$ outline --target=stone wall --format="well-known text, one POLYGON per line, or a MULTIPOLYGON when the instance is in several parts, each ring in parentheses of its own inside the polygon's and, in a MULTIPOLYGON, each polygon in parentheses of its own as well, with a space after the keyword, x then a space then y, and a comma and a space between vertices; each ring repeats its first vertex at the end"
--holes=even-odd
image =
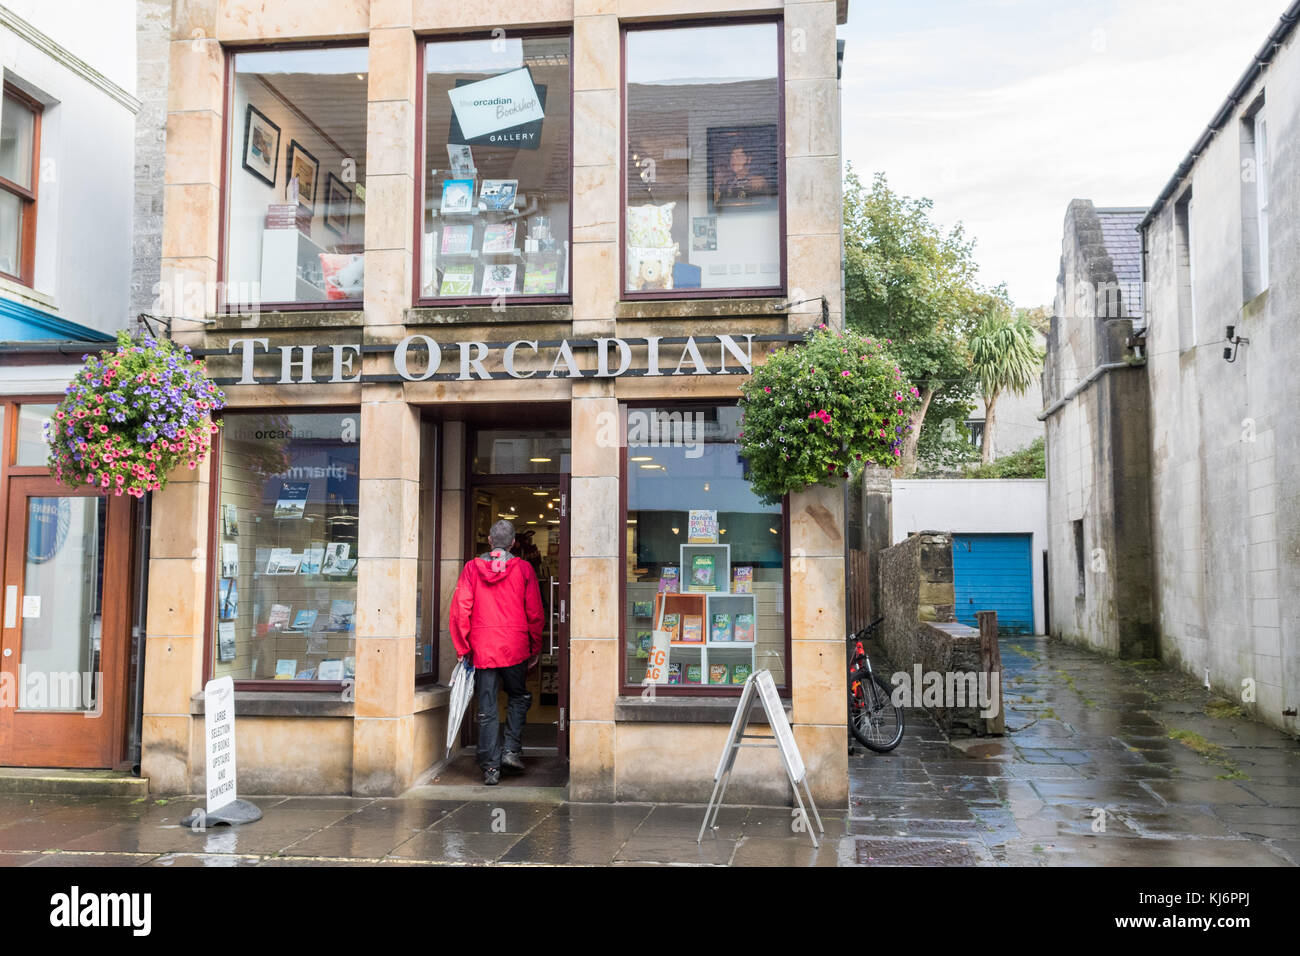
MULTIPOLYGON (((972 673, 981 671, 979 631, 954 621, 954 581, 950 534, 925 530, 880 553, 880 588, 884 617, 882 642, 890 663, 908 675, 908 682, 920 692, 922 675, 972 673)), ((957 733, 983 733, 984 721, 978 716, 979 706, 949 707, 942 700, 925 706, 942 729, 957 733)))
POLYGON ((1120 287, 1115 264, 1107 245, 1105 220, 1123 220, 1132 227, 1141 212, 1098 209, 1088 200, 1074 200, 1067 209, 1056 298, 1043 377, 1043 396, 1050 412, 1046 417, 1046 469, 1048 488, 1049 617, 1053 636, 1127 659, 1156 656, 1155 624, 1152 597, 1149 419, 1145 367, 1128 344, 1141 306, 1105 292, 1120 287))
POLYGON ((136 5, 137 42, 137 96, 141 104, 135 123, 135 186, 132 214, 132 268, 128 314, 124 319, 128 325, 141 312, 155 313, 156 288, 161 276, 161 250, 163 219, 163 188, 166 148, 167 99, 172 7, 170 0, 140 0, 136 5))
POLYGON ((1292 32, 1202 151, 1177 189, 1146 225, 1150 423, 1151 550, 1160 658, 1206 683, 1258 719, 1291 733, 1300 732, 1300 459, 1296 409, 1300 401, 1300 341, 1295 334, 1300 298, 1300 229, 1300 177, 1295 146, 1300 143, 1300 32, 1292 32), (1269 144, 1268 284, 1260 291, 1254 197, 1242 172, 1254 149, 1246 138, 1256 105, 1265 111, 1269 144), (1232 363, 1222 358, 1227 325, 1250 343, 1240 345, 1232 363), (1191 197, 1190 224, 1179 222, 1178 206, 1191 197))

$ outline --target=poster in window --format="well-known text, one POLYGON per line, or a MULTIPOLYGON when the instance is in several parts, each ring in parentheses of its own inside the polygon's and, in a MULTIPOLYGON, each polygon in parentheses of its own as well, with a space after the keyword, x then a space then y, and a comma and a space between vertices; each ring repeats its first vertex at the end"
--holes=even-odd
POLYGON ((218 626, 218 655, 220 663, 230 662, 236 660, 236 639, 234 622, 220 622, 218 626))
POLYGON ((736 208, 760 208, 775 205, 779 178, 777 127, 772 125, 712 128, 707 131, 707 170, 710 213, 736 208))
POLYGON ((238 615, 238 588, 235 578, 222 578, 218 586, 218 616, 221 621, 234 621, 238 615))
POLYGON ((530 72, 524 67, 483 80, 457 79, 454 89, 447 91, 453 107, 448 132, 448 142, 452 144, 483 145, 519 149, 539 150, 547 96, 547 85, 533 83, 530 72))
POLYGON ((310 482, 293 482, 283 481, 281 485, 281 489, 274 508, 273 517, 279 519, 299 519, 303 517, 310 487, 310 482))
POLYGON ((268 185, 274 187, 275 183, 281 130, 250 103, 246 110, 244 145, 242 164, 245 169, 268 185))
POLYGON ((309 210, 313 210, 315 205, 319 164, 315 157, 295 140, 291 140, 288 156, 287 175, 289 183, 296 177, 298 186, 298 202, 309 210))

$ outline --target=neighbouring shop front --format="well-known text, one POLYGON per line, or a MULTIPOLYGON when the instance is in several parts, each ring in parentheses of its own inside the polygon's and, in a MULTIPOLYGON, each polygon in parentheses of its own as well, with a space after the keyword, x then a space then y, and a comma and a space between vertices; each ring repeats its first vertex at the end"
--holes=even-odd
POLYGON ((146 537, 147 507, 127 497, 102 497, 96 492, 59 483, 49 474, 44 430, 85 350, 102 346, 104 342, 17 341, 0 344, 0 578, 3 584, 3 629, 0 633, 0 767, 128 769, 139 762, 140 644, 143 578, 138 543, 146 537))

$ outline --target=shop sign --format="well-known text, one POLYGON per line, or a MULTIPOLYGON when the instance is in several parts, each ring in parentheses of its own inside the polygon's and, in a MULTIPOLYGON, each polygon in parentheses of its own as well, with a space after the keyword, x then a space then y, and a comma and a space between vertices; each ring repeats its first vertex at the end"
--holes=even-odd
MULTIPOLYGON (((663 336, 625 339, 614 337, 544 343, 534 339, 502 342, 461 341, 441 344, 424 334, 409 335, 391 347, 394 369, 403 380, 415 382, 436 379, 466 381, 477 380, 547 378, 614 378, 626 375, 663 376, 753 373, 752 346, 755 335, 751 334, 692 336, 668 344, 663 336), (595 349, 595 369, 582 370, 577 361, 577 349, 595 349), (531 357, 542 357, 543 369, 519 370, 518 359, 521 351, 531 357), (490 371, 484 364, 490 353, 503 348, 502 372, 490 371), (646 369, 632 369, 633 349, 645 349, 646 369), (719 358, 716 368, 707 361, 702 345, 719 358), (443 371, 444 359, 457 371, 443 371), (667 364, 678 355, 670 370, 667 364)), ((275 384, 357 383, 362 379, 356 365, 361 353, 360 344, 309 345, 278 345, 281 373, 275 384), (323 356, 329 350, 331 375, 328 379, 314 377, 313 366, 317 348, 323 356)), ((229 341, 228 352, 241 357, 241 375, 233 384, 244 385, 264 384, 253 371, 256 354, 271 351, 268 338, 236 338, 229 341)))
POLYGON ((209 815, 237 800, 234 716, 234 695, 233 680, 229 675, 208 682, 205 686, 206 790, 206 808, 209 815))
POLYGON ((521 68, 479 81, 458 85, 447 92, 454 110, 448 141, 453 144, 476 145, 482 144, 508 147, 538 149, 545 104, 545 88, 535 86, 528 68, 521 68))

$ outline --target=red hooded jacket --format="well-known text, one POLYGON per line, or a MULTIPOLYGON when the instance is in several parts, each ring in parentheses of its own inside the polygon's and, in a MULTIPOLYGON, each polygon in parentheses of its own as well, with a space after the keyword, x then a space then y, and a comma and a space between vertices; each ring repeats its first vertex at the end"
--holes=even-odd
POLYGON ((472 651, 474 668, 495 668, 512 666, 540 654, 544 615, 537 578, 532 566, 524 560, 498 550, 472 559, 463 569, 453 595, 449 619, 450 632, 458 654, 462 656, 472 651))

